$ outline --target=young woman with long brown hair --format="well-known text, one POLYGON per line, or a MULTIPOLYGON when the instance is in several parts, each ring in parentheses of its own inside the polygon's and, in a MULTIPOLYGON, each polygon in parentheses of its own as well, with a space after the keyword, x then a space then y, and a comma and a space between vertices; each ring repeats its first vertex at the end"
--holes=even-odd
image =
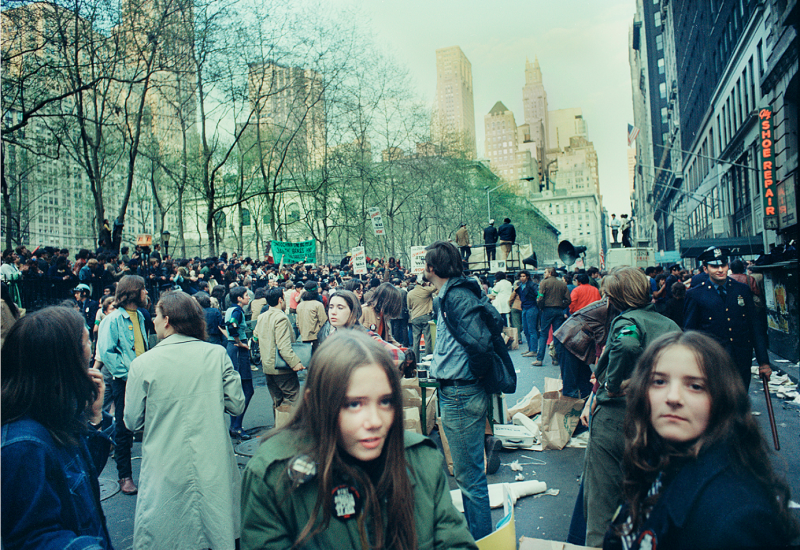
POLYGON ((312 358, 304 397, 286 426, 268 435, 248 465, 243 478, 242 549, 328 548, 356 549, 476 548, 463 517, 453 507, 441 464, 441 457, 432 441, 420 435, 403 431, 402 401, 398 374, 388 354, 380 344, 361 331, 338 331, 325 342, 312 358))
POLYGON ((797 524, 788 508, 790 496, 788 486, 773 472, 766 442, 750 410, 750 402, 734 363, 726 351, 710 337, 698 332, 666 334, 652 343, 639 360, 628 390, 627 400, 624 492, 627 503, 618 513, 606 537, 604 548, 662 548, 682 549, 776 548, 788 545, 799 533, 797 524))

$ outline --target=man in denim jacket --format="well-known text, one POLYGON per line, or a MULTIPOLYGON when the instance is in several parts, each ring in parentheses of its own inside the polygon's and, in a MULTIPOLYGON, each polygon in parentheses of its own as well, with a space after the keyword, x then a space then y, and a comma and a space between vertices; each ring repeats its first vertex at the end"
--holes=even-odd
POLYGON ((146 306, 147 300, 144 278, 134 275, 127 275, 120 280, 117 287, 115 298, 116 309, 103 319, 99 327, 96 358, 104 364, 112 376, 111 391, 115 406, 115 428, 114 435, 115 451, 114 455, 117 466, 121 491, 126 494, 135 494, 138 490, 132 479, 131 452, 134 433, 127 429, 123 421, 126 386, 130 364, 137 357, 147 351, 147 338, 143 316, 139 313, 138 308, 146 306))

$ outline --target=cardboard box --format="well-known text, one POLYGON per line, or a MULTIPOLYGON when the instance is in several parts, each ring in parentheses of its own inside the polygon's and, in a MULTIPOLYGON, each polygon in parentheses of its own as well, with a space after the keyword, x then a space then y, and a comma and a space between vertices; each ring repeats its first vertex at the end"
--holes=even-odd
POLYGON ((438 430, 442 444, 443 449, 446 463, 448 471, 452 477, 454 473, 453 461, 449 446, 443 427, 440 417, 437 421, 438 430))
POLYGON ((404 430, 413 431, 422 435, 422 428, 420 419, 419 408, 417 407, 403 408, 403 418, 404 416, 403 426, 404 430))
POLYGON ((438 392, 434 389, 428 393, 426 400, 427 400, 426 409, 426 418, 425 435, 429 435, 436 424, 438 408, 438 392))
POLYGON ((519 550, 596 550, 592 547, 580 546, 558 541, 552 541, 541 539, 525 537, 524 536, 519 539, 519 550))
POLYGON ((419 387, 402 387, 401 390, 402 394, 403 408, 410 408, 414 407, 417 408, 421 407, 422 403, 421 391, 419 387))

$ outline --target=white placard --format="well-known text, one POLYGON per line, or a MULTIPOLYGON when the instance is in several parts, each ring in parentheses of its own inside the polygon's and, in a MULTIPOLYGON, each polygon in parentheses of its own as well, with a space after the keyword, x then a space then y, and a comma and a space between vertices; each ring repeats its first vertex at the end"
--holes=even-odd
POLYGON ((365 249, 362 245, 361 247, 355 247, 351 249, 354 273, 358 275, 367 273, 366 257, 365 253, 365 249))
POLYGON ((712 230, 715 235, 724 233, 724 220, 721 218, 716 218, 712 220, 712 230))
POLYGON ((423 246, 410 246, 411 269, 411 273, 416 274, 423 273, 425 268, 425 260, 426 248, 423 246))
POLYGON ((379 208, 375 207, 371 207, 368 211, 370 217, 372 222, 374 233, 376 235, 384 235, 385 232, 380 213, 379 208))
POLYGON ((495 273, 499 271, 504 271, 505 273, 506 267, 506 260, 491 260, 490 263, 490 272, 495 273))

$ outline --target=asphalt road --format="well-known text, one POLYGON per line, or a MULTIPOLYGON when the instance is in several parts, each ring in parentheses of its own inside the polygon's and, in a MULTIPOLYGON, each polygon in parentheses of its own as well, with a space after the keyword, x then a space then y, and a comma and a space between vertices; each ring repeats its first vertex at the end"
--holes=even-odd
MULTIPOLYGON (((557 451, 507 451, 502 453, 502 465, 497 473, 489 476, 489 483, 513 482, 517 472, 512 471, 508 464, 519 459, 526 480, 544 481, 549 489, 558 489, 558 494, 527 497, 518 500, 515 507, 516 535, 561 541, 566 539, 579 485, 579 477, 583 468, 584 448, 567 448, 557 451)), ((800 502, 800 427, 800 407, 786 403, 772 395, 773 407, 782 450, 773 454, 773 465, 790 484, 794 502, 800 502)), ((133 527, 136 496, 127 496, 117 491, 115 462, 111 458, 101 476, 106 497, 102 503, 114 547, 118 549, 132 548, 133 527)), ((518 392, 506 397, 509 408, 535 386, 544 392, 544 377, 559 378, 559 370, 546 354, 544 367, 532 367, 531 359, 520 356, 526 349, 523 345, 520 350, 510 352, 518 373, 518 392)), ((273 425, 271 400, 262 374, 254 372, 255 393, 244 422, 245 429, 253 433, 273 425)), ((754 412, 761 413, 757 417, 768 440, 772 440, 761 382, 754 379, 751 385, 750 394, 754 412)), ((133 478, 138 484, 141 452, 141 443, 133 443, 133 478)), ((797 381, 798 366, 776 361, 775 366, 781 367, 797 381)), ((492 511, 495 522, 502 517, 502 509, 492 511)), ((457 488, 454 478, 449 477, 451 489, 457 488)), ((435 429, 431 437, 439 443, 438 435, 435 429)), ((242 456, 239 463, 245 464, 248 457, 242 456)), ((800 520, 800 510, 795 510, 796 517, 800 520)))

